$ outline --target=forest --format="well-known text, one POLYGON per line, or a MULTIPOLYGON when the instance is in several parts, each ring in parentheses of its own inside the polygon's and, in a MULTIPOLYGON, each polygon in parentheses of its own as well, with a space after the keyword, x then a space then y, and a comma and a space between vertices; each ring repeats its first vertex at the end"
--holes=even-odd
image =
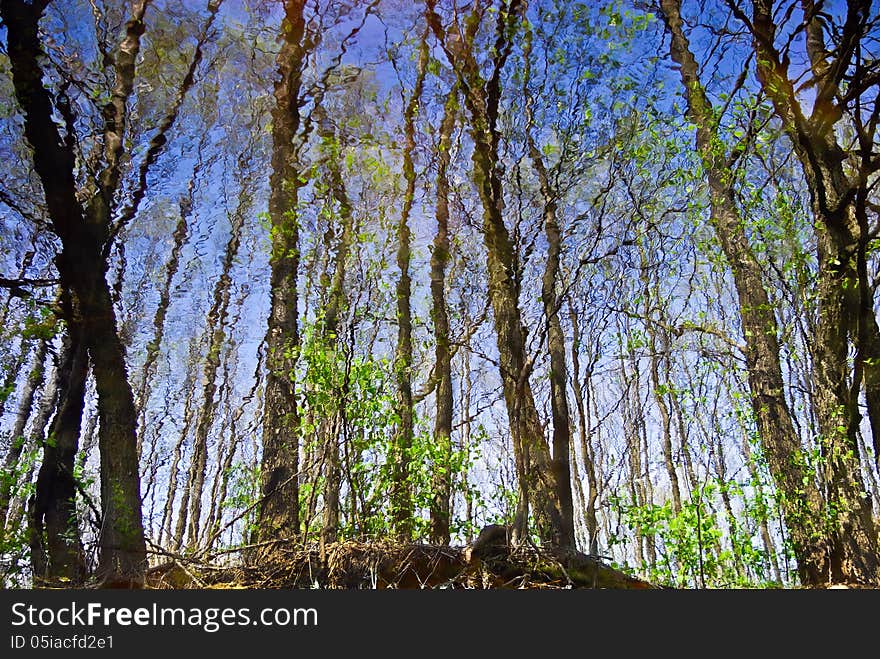
POLYGON ((240 587, 556 587, 775 588, 880 587, 880 93, 880 10, 863 0, 0 0, 0 334, 0 587, 201 587, 234 582, 240 587))

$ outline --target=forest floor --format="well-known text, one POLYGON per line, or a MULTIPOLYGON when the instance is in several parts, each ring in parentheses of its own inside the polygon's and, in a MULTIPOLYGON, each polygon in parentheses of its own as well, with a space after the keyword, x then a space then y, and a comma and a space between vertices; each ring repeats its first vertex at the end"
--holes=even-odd
POLYGON ((278 544, 249 551, 235 564, 221 564, 176 557, 148 570, 147 586, 153 588, 195 588, 266 589, 312 588, 335 589, 428 589, 443 588, 466 589, 555 589, 588 588, 651 589, 655 586, 609 566, 599 558, 574 551, 554 548, 527 546, 511 547, 504 527, 493 526, 485 528, 475 542, 464 547, 424 544, 408 544, 389 541, 362 542, 350 541, 304 547, 300 544, 278 544))

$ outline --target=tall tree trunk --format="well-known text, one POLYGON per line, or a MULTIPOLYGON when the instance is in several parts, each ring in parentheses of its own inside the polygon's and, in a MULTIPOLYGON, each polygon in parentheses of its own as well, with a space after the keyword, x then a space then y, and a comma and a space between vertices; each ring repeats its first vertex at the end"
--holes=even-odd
POLYGON ((399 418, 394 439, 392 457, 391 525, 396 536, 406 539, 411 539, 414 525, 412 495, 409 475, 410 455, 413 440, 414 424, 412 381, 413 360, 410 262, 411 258, 411 232, 409 221, 414 201, 416 176, 413 159, 415 148, 415 119, 420 103, 429 54, 428 31, 424 31, 420 42, 416 82, 410 99, 404 111, 404 132, 403 171, 406 182, 403 207, 398 225, 397 265, 399 273, 396 289, 397 320, 398 332, 394 363, 397 398, 397 414, 399 418))
POLYGON ((428 0, 428 21, 455 71, 471 118, 470 127, 474 145, 473 155, 474 177, 483 209, 483 232, 486 249, 490 300, 493 312, 503 391, 509 419, 520 493, 515 532, 522 540, 528 531, 528 506, 532 507, 538 534, 543 541, 553 544, 563 544, 562 518, 555 488, 556 481, 549 449, 540 422, 529 380, 532 363, 526 352, 525 332, 519 307, 513 244, 504 221, 502 179, 499 167, 497 117, 501 94, 500 75, 512 47, 512 37, 521 7, 518 0, 512 0, 505 10, 498 12, 497 38, 494 47, 493 71, 490 80, 484 80, 473 51, 474 38, 482 16, 476 8, 467 21, 466 34, 449 43, 432 1, 428 0))
POLYGON ((552 450, 553 459, 551 467, 554 478, 555 497, 559 504, 560 514, 559 544, 563 547, 575 548, 574 515, 569 457, 571 440, 570 431, 571 422, 567 394, 568 372, 565 355, 565 339, 559 317, 560 299, 556 291, 559 272, 562 238, 556 215, 557 203, 540 151, 529 134, 530 155, 539 178, 544 204, 543 214, 545 235, 548 243, 548 252, 542 280, 541 294, 546 324, 547 347, 550 358, 551 412, 553 421, 552 450))
POLYGON ((471 407, 473 387, 473 378, 470 366, 470 350, 465 350, 463 355, 462 374, 462 385, 461 392, 463 420, 462 441, 462 447, 468 460, 465 464, 462 476, 462 488, 464 492, 465 502, 466 542, 471 543, 474 537, 474 498, 470 489, 470 469, 469 464, 472 453, 472 424, 471 407))
MULTIPOLYGON (((621 390, 621 410, 629 472, 628 486, 630 501, 629 506, 638 510, 644 509, 646 502, 644 486, 644 468, 642 462, 641 439, 641 429, 643 422, 641 415, 639 371, 637 358, 633 353, 622 350, 619 356, 619 367, 621 390)), ((646 547, 649 541, 644 531, 640 515, 634 522, 636 557, 640 566, 646 567, 646 547)), ((620 328, 621 336, 629 335, 631 330, 625 319, 620 328)))
POLYGON ((143 17, 148 1, 135 1, 115 58, 116 80, 109 103, 104 107, 104 165, 86 208, 80 203, 75 183, 73 135, 62 138, 54 121, 51 97, 44 86, 40 60, 42 53, 38 32, 39 21, 47 2, 26 3, 21 0, 4 0, 0 5, 0 14, 7 29, 7 44, 16 96, 24 114, 25 136, 32 146, 34 168, 41 181, 50 219, 63 247, 57 263, 63 286, 68 286, 77 302, 79 318, 67 319, 70 324, 79 323, 90 353, 97 387, 100 422, 101 482, 103 520, 97 577, 106 586, 141 586, 146 565, 136 438, 136 420, 131 387, 128 381, 123 347, 117 332, 116 317, 109 288, 105 278, 106 264, 104 250, 109 234, 111 208, 119 181, 127 105, 134 83, 135 65, 144 28, 143 17))
MULTIPOLYGON (((332 245, 332 227, 328 226, 325 238, 326 255, 322 286, 327 288, 327 298, 320 327, 320 334, 323 347, 335 355, 342 345, 340 330, 340 319, 346 305, 345 281, 351 247, 354 237, 354 210, 347 191, 340 163, 339 140, 330 124, 320 112, 318 133, 330 150, 326 160, 331 195, 338 208, 340 223, 339 234, 334 257, 330 256, 332 245), (333 274, 326 276, 332 264, 333 274)), ((340 495, 342 484, 342 471, 340 455, 341 430, 344 426, 346 399, 345 391, 337 391, 331 413, 319 423, 323 440, 325 482, 323 491, 324 505, 321 539, 324 545, 337 541, 340 521, 340 495)))
POLYGON ((543 204, 543 223, 548 249, 541 285, 541 298, 544 312, 547 347, 550 358, 551 413, 553 426, 552 437, 552 462, 551 467, 554 479, 554 490, 560 513, 559 546, 575 549, 574 510, 571 480, 570 452, 571 440, 571 422, 567 391, 568 370, 565 353, 565 338, 559 316, 562 301, 557 292, 562 250, 562 235, 557 216, 559 194, 552 182, 541 152, 532 135, 534 120, 532 108, 533 102, 529 88, 531 74, 532 32, 527 29, 523 51, 525 63, 525 73, 523 77, 526 117, 526 139, 531 160, 538 178, 543 204))
POLYGON ((77 485, 74 476, 74 467, 79 441, 88 368, 88 352, 77 325, 68 325, 68 333, 64 340, 59 367, 59 377, 62 384, 57 411, 47 439, 43 443, 43 459, 37 478, 35 492, 29 504, 29 521, 31 556, 35 581, 56 584, 79 585, 87 576, 76 510, 77 485))
POLYGON ((298 194, 299 186, 294 139, 300 125, 299 102, 304 51, 303 40, 305 29, 303 14, 304 0, 286 0, 281 30, 282 44, 277 60, 280 77, 274 88, 275 104, 272 113, 272 150, 269 207, 272 241, 270 263, 271 300, 267 336, 267 370, 263 420, 263 450, 261 462, 261 501, 258 514, 259 540, 269 540, 296 537, 299 532, 299 465, 298 414, 293 381, 296 358, 299 347, 297 276, 299 264, 298 194))
MULTIPOLYGON (((811 198, 817 236, 817 321, 812 342, 814 402, 820 433, 828 515, 807 529, 820 539, 822 554, 801 578, 808 583, 847 582, 876 585, 880 582, 880 557, 870 498, 865 495, 857 442, 861 417, 857 402, 865 364, 880 364, 880 342, 871 341, 870 324, 860 322, 874 304, 864 276, 859 277, 859 244, 865 240, 856 202, 867 178, 860 173, 853 182, 842 168, 847 155, 837 140, 834 127, 844 112, 838 102, 840 81, 862 35, 869 12, 869 3, 849 3, 846 23, 840 36, 843 44, 832 58, 824 43, 824 27, 811 1, 804 0, 805 47, 813 74, 815 97, 811 116, 806 117, 788 73, 788 59, 775 50, 776 27, 773 0, 754 0, 751 24, 737 7, 736 14, 752 27, 759 82, 770 99, 800 161, 811 198), (852 373, 847 358, 851 340, 856 346, 857 359, 852 373)), ((873 167, 871 160, 862 163, 862 169, 873 167)))
POLYGON ((437 225, 430 262, 431 274, 430 286, 432 303, 431 316, 434 327, 435 347, 434 376, 437 382, 435 407, 434 440, 437 457, 433 468, 432 497, 430 508, 431 543, 448 544, 450 537, 452 472, 450 461, 452 453, 451 439, 454 409, 450 339, 450 325, 445 292, 446 282, 446 270, 450 256, 449 221, 449 196, 450 188, 448 171, 451 159, 452 135, 455 126, 458 109, 458 88, 455 84, 446 98, 437 147, 438 167, 436 182, 437 199, 435 213, 437 225))
POLYGON ((828 546, 822 530, 823 506, 822 495, 811 478, 785 397, 779 353, 777 321, 764 284, 762 270, 748 242, 732 188, 734 176, 727 162, 728 154, 718 154, 717 126, 713 110, 698 76, 698 66, 683 30, 679 0, 662 0, 661 4, 668 31, 671 35, 671 56, 678 65, 688 101, 688 115, 697 127, 697 147, 709 181, 712 222, 733 274, 746 346, 746 359, 752 406, 763 448, 776 485, 783 497, 785 519, 792 539, 801 577, 806 584, 823 583, 827 578, 828 546))

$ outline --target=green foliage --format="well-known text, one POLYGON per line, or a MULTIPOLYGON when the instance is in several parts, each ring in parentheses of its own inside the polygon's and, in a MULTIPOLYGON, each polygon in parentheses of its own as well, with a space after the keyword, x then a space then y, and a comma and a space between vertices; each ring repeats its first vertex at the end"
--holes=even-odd
POLYGON ((233 511, 237 514, 243 513, 241 538, 242 544, 248 544, 254 536, 258 529, 258 509, 256 505, 260 495, 261 477, 259 465, 254 465, 241 462, 234 462, 224 475, 228 480, 227 495, 220 504, 221 509, 233 511))
MULTIPOLYGON (((384 537, 391 531, 389 497, 396 485, 391 457, 396 449, 393 445, 393 430, 398 422, 391 360, 370 355, 355 355, 335 337, 325 336, 318 321, 304 326, 300 356, 303 376, 298 383, 297 392, 301 402, 301 436, 306 454, 320 452, 330 433, 338 431, 343 477, 340 532, 342 538, 384 537)), ((484 427, 476 428, 469 447, 452 445, 449 455, 435 440, 428 419, 416 416, 413 442, 406 451, 409 467, 404 485, 411 497, 416 514, 413 524, 415 537, 424 538, 428 533, 430 504, 436 492, 438 474, 446 473, 450 480, 452 497, 470 504, 474 518, 482 517, 489 506, 478 486, 464 477, 482 457, 482 446, 487 437, 484 427)), ((301 486, 300 495, 302 510, 306 510, 310 503, 321 499, 326 480, 323 476, 310 479, 301 486)), ((461 519, 460 515, 450 520, 451 533, 473 534, 478 530, 475 520, 461 519)), ((315 537, 320 529, 320 519, 312 519, 306 533, 315 537)), ((508 500, 503 509, 510 509, 508 500)))
MULTIPOLYGON (((432 430, 428 428, 427 419, 417 418, 415 426, 421 431, 415 433, 413 443, 408 452, 410 466, 407 483, 416 511, 423 513, 416 516, 414 527, 416 537, 427 537, 430 524, 428 513, 431 501, 437 493, 435 477, 445 473, 451 484, 451 496, 453 500, 458 496, 469 503, 480 517, 487 505, 479 488, 465 479, 464 475, 471 472, 482 454, 482 444, 487 438, 484 428, 480 428, 472 435, 470 447, 451 445, 447 454, 443 446, 437 443, 432 430)), ((453 517, 450 521, 450 532, 471 535, 479 531, 476 524, 471 520, 453 517)), ((498 491, 497 496, 504 497, 504 493, 498 491)))
POLYGON ((682 503, 680 512, 676 513, 669 499, 662 504, 635 505, 629 500, 614 497, 613 506, 619 511, 624 528, 610 538, 609 547, 628 543, 638 535, 654 546, 658 560, 635 566, 638 571, 649 575, 651 580, 676 587, 695 588, 772 587, 780 585, 774 582, 770 567, 770 558, 761 544, 759 533, 760 523, 767 522, 770 508, 763 490, 753 482, 743 487, 734 482, 710 481, 682 503), (727 518, 725 528, 721 528, 722 519, 716 509, 723 490, 736 495, 744 502, 743 521, 727 518))
MULTIPOLYGON (((303 328, 301 358, 305 375, 298 384, 298 396, 301 401, 301 433, 305 443, 311 443, 311 450, 319 450, 335 427, 340 431, 345 473, 350 491, 356 494, 356 498, 341 526, 342 535, 374 536, 388 531, 388 522, 384 502, 389 490, 384 462, 391 429, 395 423, 394 400, 389 384, 391 375, 389 360, 349 354, 347 347, 340 345, 335 336, 326 336, 319 323, 309 323, 303 328)), ((303 489, 300 500, 304 503, 320 493, 324 484, 321 478, 303 489)), ((317 532, 317 520, 316 527, 307 532, 317 532)))
POLYGON ((51 340, 56 334, 58 330, 58 320, 54 313, 49 309, 44 307, 33 307, 30 314, 25 317, 21 332, 22 339, 27 341, 32 340, 51 340))

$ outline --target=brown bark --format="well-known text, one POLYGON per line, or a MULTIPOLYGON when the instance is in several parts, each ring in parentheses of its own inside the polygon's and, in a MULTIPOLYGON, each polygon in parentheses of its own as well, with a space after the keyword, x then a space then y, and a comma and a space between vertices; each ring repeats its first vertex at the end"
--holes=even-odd
POLYGON ((394 369, 397 392, 397 414, 399 418, 393 444, 392 461, 391 524, 394 533, 401 538, 411 539, 414 525, 412 495, 409 477, 410 453, 412 447, 414 427, 412 379, 413 359, 411 294, 412 282, 409 270, 411 258, 411 232, 409 221, 414 201, 416 178, 413 158, 416 145, 415 136, 415 118, 419 107, 429 54, 427 29, 423 34, 420 43, 415 86, 404 113, 404 132, 403 171, 406 182, 403 207, 398 225, 397 266, 400 272, 396 287, 397 322, 398 332, 394 363, 394 369))
POLYGON ((497 117, 501 94, 500 75, 512 47, 512 30, 522 7, 518 0, 513 0, 505 10, 498 12, 497 38, 494 46, 493 71, 489 80, 484 80, 473 51, 474 38, 482 16, 477 7, 467 20, 466 33, 450 43, 434 8, 435 2, 428 0, 428 22, 456 73, 470 116, 470 129, 474 144, 473 156, 474 178, 483 209, 483 232, 486 249, 490 300, 493 311, 500 371, 512 438, 520 495, 515 528, 519 538, 525 538, 528 521, 528 506, 532 506, 538 534, 546 543, 561 544, 563 535, 560 506, 555 493, 555 482, 550 453, 539 419, 529 380, 532 363, 526 352, 525 332, 519 307, 513 244, 504 221, 502 179, 499 167, 497 117))
POLYGON ((147 1, 133 2, 132 13, 115 57, 116 83, 104 112, 104 165, 87 206, 83 207, 78 198, 74 175, 75 158, 71 135, 62 139, 54 122, 52 101, 44 85, 39 59, 42 50, 38 33, 38 22, 47 2, 29 4, 18 0, 5 0, 0 6, 0 13, 6 26, 8 47, 16 96, 24 114, 25 135, 33 150, 34 168, 41 181, 49 217, 63 247, 57 263, 63 286, 69 287, 77 303, 79 317, 66 319, 71 325, 79 323, 90 353, 97 387, 100 422, 101 482, 103 521, 97 576, 107 586, 140 586, 146 563, 136 442, 136 421, 131 388, 128 382, 123 345, 118 334, 111 294, 105 278, 106 264, 103 252, 108 235, 112 204, 119 180, 128 99, 133 89, 135 65, 144 28, 143 17, 147 1))
POLYGON ((746 346, 746 359, 751 400, 763 449, 776 485, 782 497, 785 520, 792 539, 801 577, 807 583, 821 582, 827 578, 827 540, 823 537, 823 500, 807 469, 805 457, 793 425, 786 400, 779 356, 778 330, 775 315, 763 282, 762 270, 745 236, 733 189, 733 174, 720 147, 713 111, 698 76, 698 66, 683 30, 679 0, 662 0, 662 7, 667 27, 672 37, 671 55, 679 66, 688 101, 688 115, 697 127, 697 146, 709 181, 712 222, 733 274, 746 346))
POLYGON ((281 26, 282 44, 277 60, 280 77, 274 88, 275 105, 272 112, 272 148, 269 208, 272 244, 270 262, 271 300, 267 336, 267 370, 263 420, 263 449, 261 467, 261 503, 259 509, 259 539, 266 540, 295 537, 299 532, 299 465, 298 414, 293 381, 296 357, 299 347, 297 276, 299 264, 298 193, 299 187, 294 138, 300 125, 299 102, 304 51, 305 23, 303 17, 304 0, 287 0, 284 5, 285 16, 281 26))
POLYGON ((450 537, 452 475, 450 461, 452 451, 451 438, 454 409, 451 363, 450 326, 445 292, 446 282, 446 270, 450 256, 449 221, 449 185, 448 172, 451 159, 452 135, 455 126, 458 109, 458 88, 454 85, 447 97, 441 122, 437 149, 438 169, 436 181, 437 199, 435 211, 437 226, 430 263, 431 273, 430 285, 432 302, 431 315, 434 326, 435 348, 434 375, 437 379, 435 411, 434 440, 438 457, 433 468, 433 491, 430 509, 431 543, 448 544, 450 537))
POLYGON ((574 518, 569 457, 571 440, 570 433, 570 417, 566 386, 568 375, 565 354, 565 340, 558 314, 559 300, 555 290, 555 284, 559 261, 560 238, 558 225, 545 217, 545 228, 550 245, 550 251, 544 277, 543 288, 543 298, 545 314, 549 315, 547 341, 551 359, 550 373, 551 385, 551 409, 553 421, 553 462, 551 467, 555 480, 556 497, 560 506, 560 547, 575 548, 574 531, 574 518))
POLYGON ((858 394, 862 381, 864 364, 878 364, 880 344, 871 340, 870 325, 863 323, 869 305, 873 316, 873 293, 866 289, 867 281, 859 275, 859 244, 866 240, 855 205, 861 189, 867 184, 867 172, 874 163, 863 161, 854 181, 844 172, 845 151, 838 142, 834 128, 846 109, 838 99, 843 76, 859 51, 858 44, 868 12, 865 3, 849 3, 846 22, 840 34, 841 43, 834 57, 825 48, 822 25, 811 0, 802 1, 807 36, 805 46, 812 70, 815 95, 809 117, 804 112, 788 74, 788 60, 775 49, 776 29, 773 0, 754 0, 751 24, 738 7, 733 11, 751 27, 759 81, 766 92, 802 166, 816 220, 818 271, 816 290, 818 315, 812 340, 814 402, 821 442, 826 498, 826 518, 808 531, 818 536, 821 554, 814 563, 801 569, 801 578, 810 585, 840 581, 875 585, 880 583, 880 557, 870 498, 866 497, 858 451, 859 422, 858 394), (852 372, 847 361, 850 342, 857 348, 856 368, 852 372))
MULTIPOLYGON (((532 124, 531 101, 527 92, 527 122, 526 133, 530 156, 538 177, 543 203, 543 221, 548 250, 542 279, 541 296, 546 326, 547 349, 550 356, 551 413, 553 426, 552 437, 552 457, 551 470, 553 475, 555 496, 559 506, 560 520, 558 543, 560 547, 572 549, 576 546, 574 528, 574 512, 571 482, 571 470, 569 458, 571 441, 571 422, 567 394, 568 371, 565 354, 565 338, 559 316, 561 300, 557 292, 562 246, 562 235, 557 217, 558 193, 554 190, 540 150, 537 146, 531 133, 532 124)), ((524 58, 529 59, 531 52, 531 33, 528 33, 524 58)), ((528 88, 528 74, 523 85, 528 88)))
MULTIPOLYGON (((644 424, 640 400, 640 381, 637 357, 631 352, 621 351, 619 357, 619 371, 621 390, 621 410, 629 474, 627 482, 630 507, 643 510, 647 503, 644 486, 644 477, 646 470, 643 466, 641 446, 641 429, 644 424)), ((649 539, 643 529, 641 521, 637 517, 634 526, 636 557, 640 566, 646 566, 646 549, 649 539)), ((620 331, 622 335, 629 335, 631 329, 628 323, 628 319, 624 319, 620 331)))

